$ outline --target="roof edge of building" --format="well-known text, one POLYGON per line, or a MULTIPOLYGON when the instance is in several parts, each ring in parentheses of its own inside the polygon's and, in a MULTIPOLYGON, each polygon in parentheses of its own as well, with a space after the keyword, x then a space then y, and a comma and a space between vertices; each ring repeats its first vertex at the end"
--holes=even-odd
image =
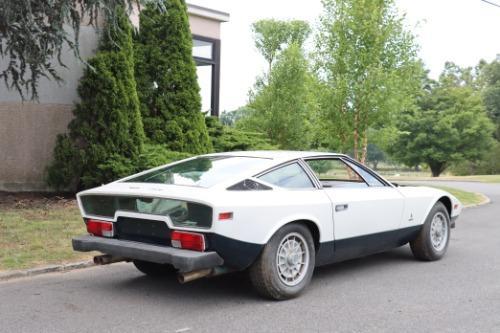
POLYGON ((188 10, 188 14, 198 16, 205 18, 221 22, 228 22, 230 17, 229 13, 220 11, 213 9, 196 5, 187 3, 188 10))

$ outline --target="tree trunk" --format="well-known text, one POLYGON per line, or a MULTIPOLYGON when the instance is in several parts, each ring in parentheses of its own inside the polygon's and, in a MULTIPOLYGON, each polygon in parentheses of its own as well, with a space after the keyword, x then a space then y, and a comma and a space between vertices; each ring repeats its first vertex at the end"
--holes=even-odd
POLYGON ((358 130, 359 122, 359 115, 357 111, 355 113, 353 131, 353 138, 354 142, 353 151, 354 158, 359 161, 358 143, 359 139, 359 128, 358 130))
POLYGON ((367 130, 365 126, 365 130, 363 132, 362 143, 363 141, 362 150, 362 154, 360 162, 364 165, 365 165, 367 156, 367 143, 368 145, 367 130))
POLYGON ((431 170, 432 176, 433 177, 439 177, 440 174, 444 171, 445 167, 445 163, 439 162, 435 162, 433 163, 429 163, 429 166, 431 170))

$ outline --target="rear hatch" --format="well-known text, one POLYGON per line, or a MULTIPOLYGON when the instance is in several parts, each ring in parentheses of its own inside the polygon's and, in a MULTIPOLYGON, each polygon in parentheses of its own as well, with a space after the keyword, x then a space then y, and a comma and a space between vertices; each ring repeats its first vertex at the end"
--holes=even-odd
POLYGON ((110 220, 114 221, 115 238, 160 245, 171 245, 170 238, 171 231, 167 221, 168 219, 174 227, 202 229, 210 229, 213 215, 212 208, 207 205, 186 200, 152 197, 126 195, 82 193, 78 197, 84 219, 94 218, 110 220))

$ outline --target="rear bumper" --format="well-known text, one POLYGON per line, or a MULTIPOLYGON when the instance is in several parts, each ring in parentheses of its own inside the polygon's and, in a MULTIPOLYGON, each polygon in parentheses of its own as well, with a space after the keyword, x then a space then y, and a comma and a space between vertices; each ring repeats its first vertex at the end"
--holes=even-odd
POLYGON ((216 252, 200 252, 160 246, 137 242, 85 235, 73 238, 72 243, 74 250, 83 252, 98 251, 103 253, 127 258, 152 262, 160 264, 170 264, 182 272, 188 272, 196 270, 210 268, 223 265, 224 261, 216 252))

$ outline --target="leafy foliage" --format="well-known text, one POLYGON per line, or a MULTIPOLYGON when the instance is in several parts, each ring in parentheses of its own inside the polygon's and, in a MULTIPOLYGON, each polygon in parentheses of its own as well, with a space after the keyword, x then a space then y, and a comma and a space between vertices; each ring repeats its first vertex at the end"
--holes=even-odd
POLYGON ((158 144, 145 144, 143 150, 138 159, 136 167, 136 171, 140 171, 152 168, 166 164, 193 156, 192 154, 187 153, 170 151, 163 146, 158 144))
POLYGON ((230 126, 234 126, 236 122, 245 117, 249 116, 254 110, 247 106, 243 106, 233 111, 223 111, 219 117, 220 122, 224 125, 230 126))
POLYGON ((483 158, 477 161, 473 161, 465 160, 453 164, 450 168, 454 175, 496 175, 500 174, 500 144, 498 141, 494 141, 492 148, 485 154, 483 158))
MULTIPOLYGON (((65 46, 73 50, 75 56, 79 58, 79 30, 81 24, 84 20, 95 26, 99 13, 103 13, 111 30, 117 28, 119 18, 117 6, 123 5, 124 1, 116 0, 22 0, 1 0, 0 5, 0 57, 8 59, 6 68, 0 69, 0 77, 9 89, 16 89, 23 100, 29 95, 31 99, 38 99, 37 90, 40 78, 45 77, 58 81, 62 81, 56 70, 55 65, 65 66, 60 59, 65 46), (66 23, 70 25, 70 29, 65 28, 66 23)), ((154 2, 157 6, 159 0, 125 0, 129 8, 135 3, 154 2)))
POLYGON ((352 148, 354 152, 354 157, 362 162, 366 159, 369 128, 384 126, 392 121, 392 115, 412 104, 414 92, 419 88, 416 78, 420 69, 416 60, 416 48, 413 36, 403 28, 402 19, 398 14, 393 1, 375 0, 323 0, 324 12, 320 19, 319 32, 316 39, 316 60, 318 71, 318 77, 321 83, 319 94, 321 132, 328 149, 346 151, 352 148))
POLYGON ((69 135, 59 135, 54 153, 54 161, 48 171, 48 184, 56 188, 66 188, 70 186, 85 188, 98 185, 126 175, 135 170, 135 163, 142 150, 144 137, 134 76, 132 45, 132 30, 124 11, 120 10, 119 26, 104 37, 100 51, 90 60, 78 87, 81 102, 76 105, 73 112, 75 117, 69 125, 69 135), (113 38, 114 42, 107 41, 106 38, 113 38))
POLYGON ((397 126, 400 132, 390 151, 396 159, 410 166, 414 166, 423 162, 428 164, 434 176, 438 176, 453 163, 461 162, 466 160, 473 161, 481 159, 491 149, 493 126, 484 109, 480 93, 468 85, 464 85, 462 79, 457 79, 455 74, 451 75, 449 70, 445 69, 438 82, 431 82, 425 94, 420 97, 418 106, 401 114, 397 126))
POLYGON ((286 48, 286 46, 292 43, 296 43, 301 46, 310 34, 311 30, 307 22, 298 20, 284 21, 269 19, 259 20, 252 25, 252 29, 254 34, 255 45, 268 63, 270 73, 274 61, 277 57, 280 51, 286 48))
POLYGON ((485 85, 483 92, 483 97, 486 110, 496 126, 495 136, 497 140, 500 140, 500 57, 497 57, 497 59, 490 63, 485 65, 482 71, 482 73, 485 85))
POLYGON ((313 108, 312 95, 310 88, 311 76, 308 70, 308 64, 298 43, 293 43, 282 52, 271 71, 268 84, 258 87, 251 97, 249 107, 256 111, 243 118, 237 123, 237 127, 249 131, 266 133, 272 144, 284 149, 294 149, 309 148, 312 139, 310 115, 313 108))
POLYGON ((206 122, 209 134, 215 151, 218 152, 235 151, 258 150, 269 150, 274 149, 277 147, 272 145, 262 133, 244 131, 224 125, 215 117, 206 117, 206 122))
POLYGON ((367 162, 372 164, 373 169, 377 170, 378 166, 379 163, 385 161, 386 159, 385 153, 376 145, 372 143, 368 143, 367 152, 367 162))
POLYGON ((211 146, 204 120, 204 116, 201 112, 201 103, 195 65, 192 55, 192 39, 189 27, 186 5, 184 0, 169 0, 164 3, 166 11, 162 11, 153 5, 149 5, 141 11, 139 33, 135 40, 136 63, 135 72, 143 122, 146 135, 153 143, 161 144, 170 150, 187 152, 195 154, 210 152, 211 146))

